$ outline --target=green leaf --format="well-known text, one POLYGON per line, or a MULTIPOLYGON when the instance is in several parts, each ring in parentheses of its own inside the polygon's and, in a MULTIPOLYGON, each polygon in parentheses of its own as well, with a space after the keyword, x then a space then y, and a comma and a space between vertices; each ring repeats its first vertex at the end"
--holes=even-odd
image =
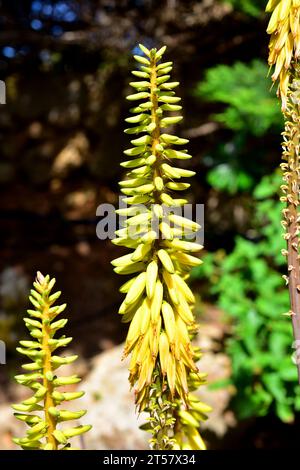
POLYGON ((244 131, 252 134, 256 136, 262 136, 270 127, 275 127, 279 130, 282 125, 282 117, 279 104, 274 91, 270 93, 271 82, 266 79, 268 73, 268 69, 265 63, 259 60, 255 60, 248 64, 237 62, 231 66, 223 65, 218 65, 212 68, 207 71, 203 82, 199 84, 195 91, 195 94, 210 101, 216 101, 227 105, 224 111, 215 115, 215 119, 222 123, 227 127, 236 131, 244 131))
POLYGON ((277 373, 267 373, 262 376, 262 380, 266 387, 269 392, 275 397, 278 402, 283 403, 285 402, 286 396, 286 391, 284 386, 277 373))
POLYGON ((294 421, 294 414, 292 408, 288 404, 279 402, 277 403, 276 404, 276 411, 278 416, 283 422, 290 423, 294 421))

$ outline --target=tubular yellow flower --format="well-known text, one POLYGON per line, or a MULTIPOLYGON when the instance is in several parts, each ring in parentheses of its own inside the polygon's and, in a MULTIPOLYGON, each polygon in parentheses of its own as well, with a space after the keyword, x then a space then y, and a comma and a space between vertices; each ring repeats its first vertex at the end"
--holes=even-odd
POLYGON ((133 126, 124 130, 127 134, 136 136, 131 141, 132 147, 123 153, 132 159, 121 164, 127 171, 126 179, 120 182, 121 192, 126 196, 124 200, 131 207, 117 211, 120 215, 128 217, 123 228, 117 231, 114 243, 129 248, 134 251, 113 261, 114 271, 120 274, 134 274, 134 280, 130 279, 120 289, 126 296, 119 310, 125 321, 131 321, 125 346, 125 356, 131 353, 129 382, 135 387, 136 401, 139 411, 146 410, 150 413, 148 428, 153 436, 151 442, 152 447, 159 449, 184 448, 204 449, 204 444, 197 430, 203 417, 193 406, 199 402, 190 400, 190 391, 204 382, 195 363, 199 358, 199 353, 192 348, 190 337, 194 332, 195 320, 192 312, 194 295, 186 283, 191 267, 202 263, 194 254, 202 249, 201 245, 186 239, 186 234, 195 234, 200 226, 188 219, 174 213, 174 208, 182 206, 188 201, 176 198, 175 194, 188 188, 189 184, 180 180, 194 175, 194 172, 173 166, 174 161, 192 158, 186 151, 177 149, 189 142, 172 134, 162 133, 162 129, 182 121, 182 116, 166 116, 165 112, 182 110, 174 90, 180 83, 169 81, 173 62, 160 62, 166 48, 148 50, 141 45, 141 49, 145 56, 134 56, 140 67, 131 73, 142 80, 130 83, 135 92, 127 97, 128 101, 139 102, 131 110, 132 116, 125 121, 133 126), (143 204, 138 211, 133 210, 139 204, 143 204))
POLYGON ((71 449, 68 439, 88 431, 92 427, 88 425, 59 429, 59 423, 71 420, 77 420, 87 412, 83 410, 74 412, 67 410, 62 410, 57 407, 65 401, 74 400, 82 396, 85 392, 58 392, 59 387, 80 382, 80 378, 75 375, 67 377, 57 377, 56 371, 61 365, 70 364, 76 360, 78 356, 58 356, 52 354, 56 349, 67 346, 73 339, 63 336, 54 338, 56 332, 65 326, 67 320, 63 319, 57 320, 56 317, 65 310, 66 304, 54 306, 55 301, 59 298, 61 292, 51 293, 54 286, 55 280, 38 272, 34 287, 29 298, 35 310, 28 310, 29 318, 24 318, 25 323, 30 332, 33 340, 20 341, 20 347, 16 348, 18 352, 28 357, 32 362, 22 366, 26 373, 14 377, 18 383, 28 387, 32 390, 33 396, 19 404, 12 405, 15 417, 24 422, 30 427, 25 438, 13 438, 14 442, 24 449, 37 450, 58 450, 71 449))
POLYGON ((298 60, 300 53, 300 4, 299 0, 269 0, 265 11, 272 13, 268 26, 267 31, 271 36, 269 44, 269 55, 268 62, 271 67, 276 66, 271 79, 275 82, 279 77, 279 84, 278 93, 282 101, 282 106, 285 111, 287 104, 287 96, 290 79, 290 67, 294 60, 298 60))

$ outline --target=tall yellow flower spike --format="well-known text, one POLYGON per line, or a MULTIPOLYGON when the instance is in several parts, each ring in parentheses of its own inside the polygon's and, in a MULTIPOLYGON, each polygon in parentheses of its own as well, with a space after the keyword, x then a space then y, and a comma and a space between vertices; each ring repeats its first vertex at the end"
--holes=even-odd
POLYGON ((281 98, 283 111, 286 109, 288 88, 290 80, 290 67, 293 60, 297 60, 300 55, 300 0, 269 0, 265 10, 272 13, 268 26, 267 31, 271 36, 269 46, 269 53, 268 62, 271 67, 276 66, 271 79, 275 82, 279 77, 279 84, 278 93, 281 98))
POLYGON ((174 197, 176 191, 182 191, 191 186, 183 180, 194 175, 192 171, 173 166, 174 161, 192 158, 185 150, 177 150, 178 146, 187 144, 188 140, 160 131, 181 121, 182 117, 177 115, 165 116, 165 112, 180 111, 180 98, 175 96, 174 90, 180 83, 169 81, 173 62, 160 62, 166 48, 149 50, 140 44, 143 55, 134 56, 140 68, 132 73, 141 80, 129 83, 136 91, 126 98, 131 102, 141 102, 131 109, 132 117, 127 118, 126 122, 134 125, 124 131, 129 134, 143 134, 130 142, 134 146, 124 152, 130 159, 120 164, 128 170, 126 179, 120 183, 121 191, 125 196, 124 200, 130 207, 115 211, 121 216, 126 216, 125 226, 116 232, 117 237, 112 243, 130 248, 132 252, 116 259, 112 263, 117 274, 135 274, 120 289, 126 296, 119 310, 124 322, 131 322, 126 340, 124 356, 131 354, 129 382, 135 388, 138 411, 146 410, 150 413, 149 423, 143 427, 152 433, 151 446, 157 449, 170 449, 179 448, 201 449, 206 448, 198 432, 200 421, 204 420, 209 407, 199 401, 190 392, 206 381, 204 375, 199 373, 195 362, 201 355, 191 344, 190 338, 196 328, 194 316, 192 312, 195 298, 186 281, 191 267, 202 263, 194 254, 203 248, 200 244, 186 239, 186 233, 193 234, 200 228, 199 224, 166 209, 182 206, 188 202, 184 199, 174 197))

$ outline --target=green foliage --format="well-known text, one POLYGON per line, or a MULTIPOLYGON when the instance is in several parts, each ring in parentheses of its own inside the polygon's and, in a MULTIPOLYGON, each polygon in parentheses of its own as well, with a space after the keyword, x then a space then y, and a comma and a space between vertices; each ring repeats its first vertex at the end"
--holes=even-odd
POLYGON ((255 60, 248 64, 237 62, 232 66, 220 65, 207 70, 204 81, 199 83, 195 91, 196 96, 207 101, 216 102, 220 111, 211 117, 222 123, 227 130, 221 141, 217 140, 215 147, 211 149, 211 153, 203 158, 210 168, 207 175, 207 179, 210 185, 219 191, 226 192, 233 196, 237 193, 252 190, 265 174, 270 171, 265 158, 265 146, 271 144, 274 136, 280 134, 282 119, 280 108, 275 95, 275 90, 270 93, 270 85, 267 80, 267 67, 260 60, 255 60), (267 131, 270 141, 266 144, 266 135, 267 131))
POLYGON ((232 5, 235 10, 241 11, 245 13, 250 16, 256 17, 261 16, 265 9, 266 3, 264 0, 224 0, 224 2, 229 4, 232 5))
POLYGON ((211 186, 221 191, 226 191, 231 194, 235 194, 239 191, 246 191, 251 187, 253 182, 253 178, 249 174, 242 170, 240 170, 234 166, 227 163, 223 163, 218 165, 214 168, 208 173, 207 179, 211 186))
POLYGON ((73 339, 64 335, 55 339, 55 333, 66 325, 67 319, 57 320, 57 316, 64 311, 66 304, 58 306, 54 305, 61 292, 51 293, 56 280, 38 273, 36 281, 29 298, 34 308, 27 311, 29 317, 23 318, 32 338, 32 341, 21 341, 17 351, 29 358, 32 362, 22 365, 26 373, 15 376, 18 383, 27 387, 33 392, 32 396, 26 399, 20 404, 13 405, 15 417, 29 426, 26 437, 22 438, 14 438, 14 442, 24 449, 37 450, 61 450, 70 448, 69 438, 86 433, 91 427, 87 425, 60 429, 60 423, 79 419, 87 412, 83 410, 77 411, 62 410, 58 407, 64 402, 77 399, 82 396, 84 392, 75 392, 57 391, 58 388, 77 383, 81 380, 75 375, 67 377, 57 376, 57 370, 60 366, 72 363, 77 359, 77 355, 69 356, 59 356, 53 354, 57 349, 68 345, 73 339))
POLYGON ((272 410, 282 421, 291 421, 296 410, 300 410, 300 390, 297 384, 297 370, 292 360, 292 335, 290 319, 283 315, 289 308, 288 292, 281 275, 281 269, 286 263, 280 252, 286 245, 281 236, 281 206, 277 194, 281 179, 280 174, 276 173, 270 176, 264 177, 254 192, 254 205, 255 213, 252 226, 254 232, 249 239, 237 237, 233 251, 228 255, 221 251, 208 255, 200 272, 199 268, 195 268, 194 276, 208 276, 211 280, 211 293, 216 297, 219 307, 224 310, 233 323, 232 337, 227 342, 227 350, 232 362, 232 382, 237 390, 233 401, 233 406, 239 417, 264 416, 272 410))
POLYGON ((204 81, 199 84, 195 90, 196 95, 209 101, 219 102, 227 105, 225 109, 214 116, 215 119, 234 131, 239 131, 251 133, 255 136, 261 136, 272 127, 281 128, 282 122, 282 118, 279 105, 275 95, 275 90, 270 94, 271 81, 266 79, 268 72, 267 66, 261 61, 254 60, 249 64, 237 62, 230 66, 226 65, 218 65, 207 70, 204 81))

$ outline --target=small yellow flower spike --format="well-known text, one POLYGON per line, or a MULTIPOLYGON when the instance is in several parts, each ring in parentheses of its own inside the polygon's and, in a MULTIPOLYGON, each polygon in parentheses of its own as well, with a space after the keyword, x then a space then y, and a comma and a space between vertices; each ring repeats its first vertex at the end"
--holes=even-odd
POLYGON ((300 54, 300 0, 269 0, 265 10, 272 13, 268 26, 267 31, 271 36, 269 46, 269 53, 268 62, 271 67, 276 66, 271 79, 275 82, 279 77, 279 84, 278 93, 281 98, 283 111, 286 109, 288 88, 290 81, 290 69, 291 63, 299 58, 300 54))
POLYGON ((135 389, 138 411, 147 410, 151 416, 145 428, 152 433, 151 446, 156 449, 206 448, 198 432, 200 422, 206 418, 205 413, 209 408, 199 404, 196 398, 192 398, 190 392, 204 382, 204 376, 199 374, 196 362, 199 358, 199 352, 191 345, 191 337, 195 331, 195 319, 193 314, 194 296, 187 283, 191 267, 201 264, 201 260, 195 255, 203 247, 186 236, 197 232, 200 226, 196 223, 175 213, 174 208, 181 208, 188 201, 176 197, 176 192, 186 190, 190 185, 182 181, 196 173, 174 165, 175 161, 190 159, 190 155, 179 147, 188 143, 188 141, 161 130, 182 121, 182 115, 165 116, 166 112, 181 111, 180 100, 173 91, 180 83, 170 81, 171 62, 160 62, 166 48, 149 50, 140 44, 140 48, 144 55, 135 55, 139 68, 131 73, 140 80, 129 83, 136 91, 127 97, 128 101, 139 102, 130 110, 133 115, 125 120, 133 126, 125 130, 128 135, 142 134, 131 141, 132 147, 123 153, 131 159, 120 164, 128 171, 126 179, 119 184, 129 208, 116 210, 118 214, 127 217, 123 228, 117 231, 113 243, 129 248, 134 251, 111 261, 117 274, 133 274, 133 278, 126 282, 120 289, 126 296, 119 310, 124 322, 131 322, 126 340, 124 356, 131 354, 129 382, 135 389))
POLYGON ((26 356, 33 362, 22 365, 26 373, 15 376, 16 381, 32 390, 33 395, 19 404, 12 405, 15 417, 30 426, 25 437, 12 439, 14 442, 26 450, 70 450, 69 438, 88 432, 91 426, 84 425, 62 429, 60 423, 78 419, 86 414, 85 410, 76 411, 62 410, 59 406, 62 402, 74 400, 83 396, 84 392, 59 392, 58 388, 77 383, 82 379, 75 375, 66 377, 58 376, 56 371, 60 366, 72 363, 76 360, 77 356, 64 356, 52 355, 56 349, 67 346, 73 339, 64 335, 58 338, 54 338, 57 331, 66 325, 67 319, 57 320, 57 316, 65 310, 66 304, 54 306, 55 301, 59 298, 61 292, 51 293, 56 280, 38 273, 29 299, 35 309, 27 310, 29 317, 24 319, 26 327, 29 329, 32 340, 21 341, 17 351, 26 356))

